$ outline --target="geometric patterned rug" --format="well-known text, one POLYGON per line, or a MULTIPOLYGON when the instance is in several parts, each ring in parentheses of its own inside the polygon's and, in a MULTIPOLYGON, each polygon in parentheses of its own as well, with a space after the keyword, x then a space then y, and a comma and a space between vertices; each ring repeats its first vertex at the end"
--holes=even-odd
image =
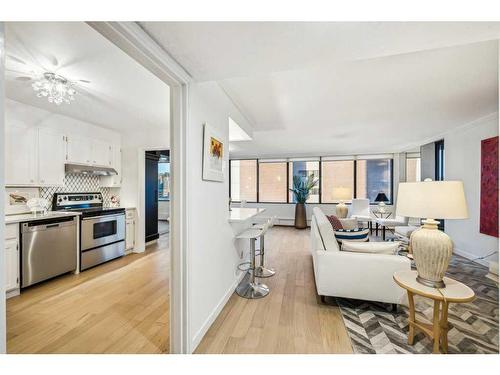
MULTIPOLYGON (((469 353, 499 353, 499 292, 497 284, 484 276, 488 273, 487 268, 457 255, 453 255, 446 275, 451 277, 469 286, 476 294, 476 299, 470 303, 449 305, 449 320, 450 329, 448 333, 449 348, 448 352, 464 354, 469 353)), ((391 307, 386 304, 341 298, 335 298, 339 306, 355 353, 388 354, 392 353, 396 354, 415 353, 428 354, 432 353, 432 343, 424 334, 418 331, 413 346, 407 345, 408 321, 408 310, 406 306, 399 305, 398 312, 387 311, 391 307)), ((415 296, 415 302, 418 317, 431 320, 433 310, 431 300, 415 296)))

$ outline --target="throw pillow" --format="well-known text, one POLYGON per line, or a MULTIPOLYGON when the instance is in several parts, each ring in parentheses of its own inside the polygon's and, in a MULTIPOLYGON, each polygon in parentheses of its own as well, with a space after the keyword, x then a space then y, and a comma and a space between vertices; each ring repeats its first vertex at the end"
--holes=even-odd
POLYGON ((396 254, 400 244, 398 241, 390 242, 372 242, 364 243, 344 241, 342 244, 342 251, 356 252, 365 253, 388 254, 396 254))
POLYGON ((338 242, 343 243, 346 241, 350 241, 365 242, 369 240, 369 228, 357 228, 355 229, 348 229, 334 230, 335 236, 338 242))
POLYGON ((326 215, 329 221, 333 228, 333 230, 342 230, 343 228, 343 226, 340 220, 334 215, 326 215))

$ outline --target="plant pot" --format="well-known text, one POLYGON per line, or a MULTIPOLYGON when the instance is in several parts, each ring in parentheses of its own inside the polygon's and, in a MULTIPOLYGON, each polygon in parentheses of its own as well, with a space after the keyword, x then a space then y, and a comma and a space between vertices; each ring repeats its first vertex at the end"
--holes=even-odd
POLYGON ((297 203, 295 207, 295 222, 294 224, 296 229, 303 229, 307 228, 306 212, 306 208, 304 203, 297 203))

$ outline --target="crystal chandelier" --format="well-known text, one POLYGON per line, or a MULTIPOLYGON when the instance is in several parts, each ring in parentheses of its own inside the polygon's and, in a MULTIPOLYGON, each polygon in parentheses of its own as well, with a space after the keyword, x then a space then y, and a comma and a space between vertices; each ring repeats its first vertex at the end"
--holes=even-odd
POLYGON ((68 104, 75 99, 76 90, 73 87, 74 83, 59 75, 50 72, 46 72, 33 82, 32 86, 35 92, 37 92, 37 97, 47 97, 48 101, 57 105, 59 105, 64 102, 68 104))

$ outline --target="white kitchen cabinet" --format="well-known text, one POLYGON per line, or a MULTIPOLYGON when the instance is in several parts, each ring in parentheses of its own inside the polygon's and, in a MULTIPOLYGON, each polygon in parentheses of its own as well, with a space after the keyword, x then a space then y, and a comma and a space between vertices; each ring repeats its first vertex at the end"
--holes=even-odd
POLYGON ((5 136, 5 184, 12 186, 37 185, 37 167, 36 163, 37 153, 37 130, 36 128, 15 124, 6 125, 5 136))
POLYGON ((91 164, 93 159, 92 158, 92 140, 86 137, 73 135, 66 135, 66 163, 87 164, 91 164))
POLYGON ((118 175, 106 176, 101 176, 101 186, 106 187, 120 187, 122 182, 122 171, 121 167, 122 161, 122 156, 121 147, 118 145, 112 145, 112 158, 111 167, 115 169, 118 175))
POLYGON ((92 147, 91 151, 92 159, 92 164, 94 165, 110 167, 112 164, 112 147, 110 143, 105 141, 93 139, 92 142, 92 147))
POLYGON ((19 246, 19 226, 18 222, 13 224, 7 224, 5 227, 5 240, 4 244, 5 258, 5 290, 7 294, 7 298, 19 294, 20 283, 20 279, 19 275, 20 267, 19 263, 20 259, 19 246))
POLYGON ((134 249, 135 245, 135 213, 136 212, 132 211, 132 216, 127 210, 126 229, 126 252, 130 252, 134 249))
POLYGON ((64 170, 65 148, 65 138, 61 133, 45 128, 38 128, 38 176, 39 184, 54 186, 63 185, 65 172, 64 170))

